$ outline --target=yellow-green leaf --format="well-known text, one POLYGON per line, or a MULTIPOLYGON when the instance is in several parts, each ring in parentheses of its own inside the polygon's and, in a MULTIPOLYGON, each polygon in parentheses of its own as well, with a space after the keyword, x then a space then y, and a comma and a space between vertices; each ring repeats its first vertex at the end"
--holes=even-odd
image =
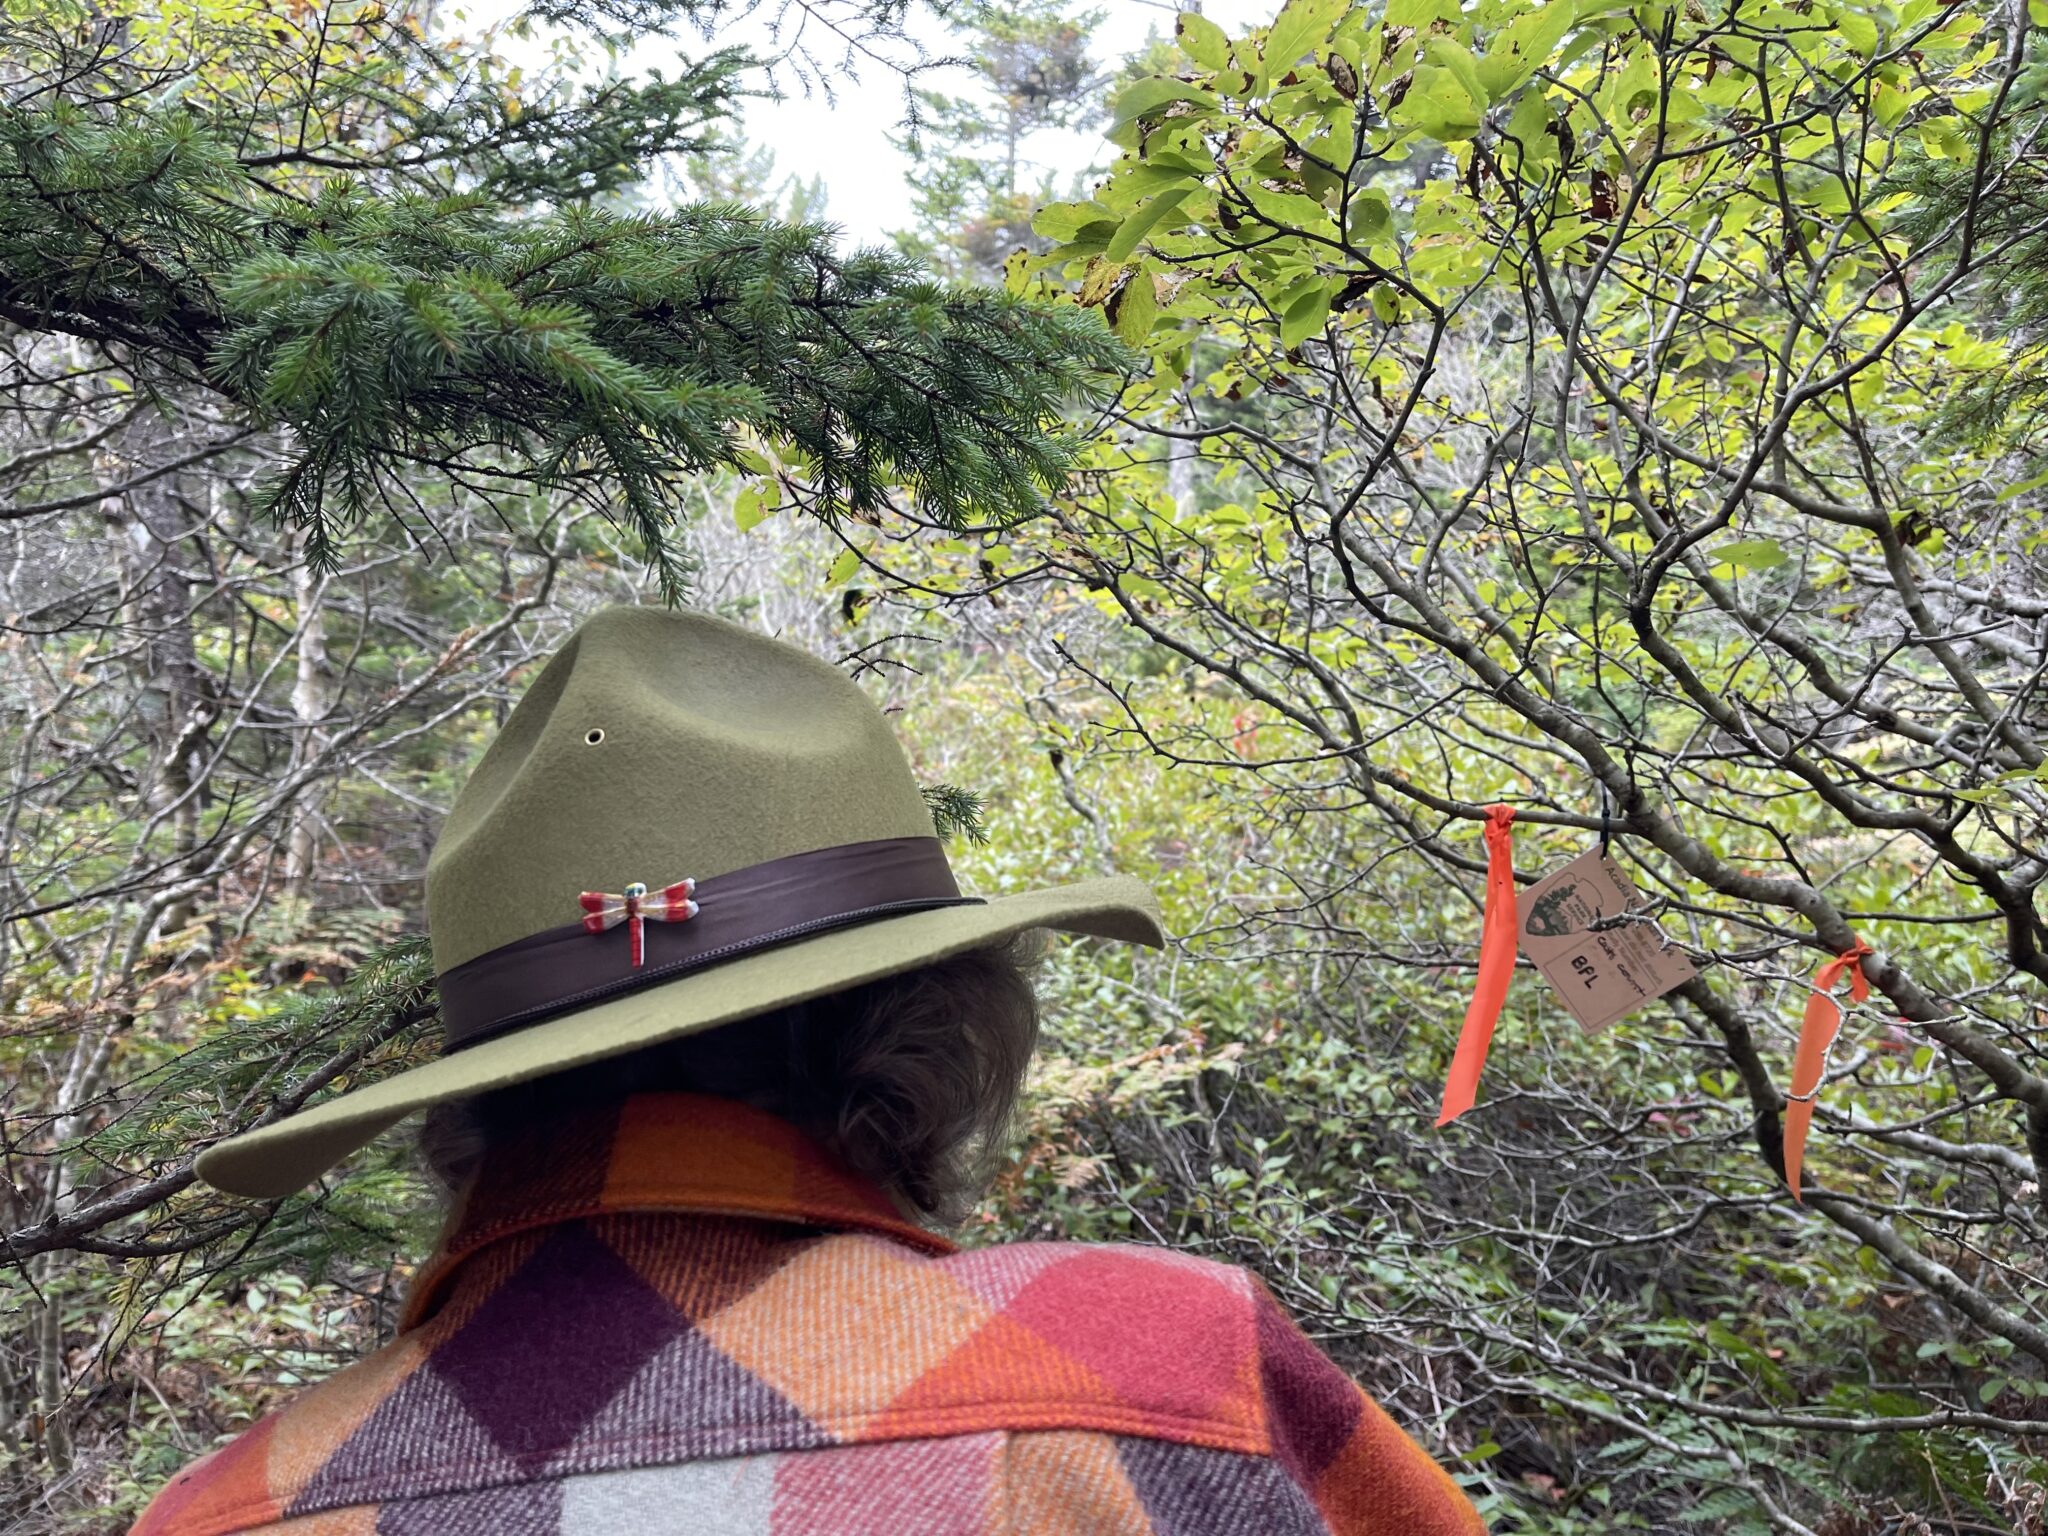
POLYGON ((1858 54, 1868 58, 1876 52, 1879 39, 1879 30, 1876 22, 1868 16, 1844 5, 1836 13, 1836 30, 1843 40, 1858 54))
POLYGON ((1319 283, 1295 299, 1282 315, 1280 333, 1282 347, 1289 349, 1297 347, 1308 337, 1321 331, 1327 320, 1330 307, 1330 296, 1327 283, 1319 283))
POLYGON ((1393 212, 1388 193, 1377 187, 1367 187, 1354 194, 1348 206, 1349 236, 1354 243, 1369 245, 1381 242, 1393 235, 1393 212))
POLYGON ((1184 188, 1163 193, 1151 200, 1123 221, 1109 241, 1103 253, 1104 259, 1110 262, 1120 262, 1129 256, 1156 225, 1175 210, 1193 188, 1184 188))
POLYGON ((1912 103, 1912 96, 1906 91, 1879 81, 1874 84, 1872 92, 1872 113, 1882 127, 1894 127, 1903 119, 1912 103))
POLYGON ((1531 77, 1552 56, 1578 17, 1576 0, 1544 0, 1501 31, 1490 44, 1477 66, 1478 77, 1489 101, 1502 100, 1531 77))
POLYGON ((1441 143, 1468 140, 1478 129, 1482 108, 1451 72, 1440 66, 1418 65, 1413 72, 1409 89, 1391 115, 1399 127, 1415 130, 1441 143))
POLYGON ((1971 144, 1962 119, 1957 116, 1950 115, 1923 120, 1917 126, 1923 149, 1931 156, 1941 159, 1967 160, 1971 152, 1971 144))
POLYGON ((1287 0, 1270 29, 1264 53, 1266 68, 1274 74, 1283 74, 1305 54, 1325 41, 1331 28, 1346 9, 1348 0, 1287 0))
POLYGON ((1297 193, 1276 192, 1257 186, 1247 187, 1247 194, 1260 217, 1277 227, 1321 234, 1332 233, 1333 220, 1329 210, 1316 199, 1297 193))
POLYGON ((1388 26, 1403 26, 1420 29, 1431 25, 1438 20, 1455 20, 1459 14, 1458 0, 1388 0, 1385 21, 1388 26))
POLYGON ((1053 203, 1039 209, 1032 217, 1031 228, 1037 233, 1056 242, 1070 241, 1091 223, 1116 219, 1116 213, 1101 203, 1092 200, 1083 202, 1053 203))
POLYGON ((1141 269, 1132 274, 1129 280, 1113 294, 1106 308, 1106 316, 1118 336, 1133 346, 1142 346, 1149 336, 1158 312, 1156 285, 1152 275, 1141 269))
POLYGON ((1790 559, 1783 548, 1774 541, 1766 539, 1738 540, 1715 548, 1708 552, 1715 560, 1731 565, 1749 569, 1764 570, 1784 565, 1790 559))
POLYGON ((1086 308, 1105 303, 1125 277, 1125 265, 1121 262, 1111 261, 1103 257, 1097 257, 1088 262, 1077 297, 1077 302, 1086 308))
POLYGON ((1426 50, 1427 57, 1447 71, 1477 106, 1482 108, 1489 104, 1491 98, 1479 79, 1478 62, 1464 45, 1448 34, 1430 37, 1426 50))
POLYGON ((1131 121, 1154 114, 1176 101, 1187 101, 1202 105, 1216 105, 1215 94, 1171 77, 1154 75, 1138 79, 1118 95, 1112 107, 1112 133, 1131 121))
POLYGON ((775 513, 781 505, 782 493, 779 483, 772 480, 757 480, 743 488, 734 501, 734 519, 737 530, 745 533, 775 513))
POLYGON ((1212 69, 1222 69, 1229 63, 1229 40, 1221 27, 1198 12, 1183 10, 1176 18, 1176 36, 1183 51, 1197 63, 1212 69))
POLYGON ((1505 136, 1518 146, 1522 165, 1532 168, 1547 165, 1557 158, 1559 143, 1557 136, 1550 131, 1554 117, 1541 91, 1527 91, 1520 97, 1506 125, 1505 136))

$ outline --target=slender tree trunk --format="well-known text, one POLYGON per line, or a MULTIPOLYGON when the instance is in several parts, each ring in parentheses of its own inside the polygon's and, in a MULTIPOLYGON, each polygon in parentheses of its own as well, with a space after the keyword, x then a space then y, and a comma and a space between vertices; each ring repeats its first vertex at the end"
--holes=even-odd
MULTIPOLYGON (((321 725, 329 716, 333 703, 324 605, 325 579, 313 570, 301 546, 300 561, 291 574, 299 622, 297 665, 291 700, 296 728, 295 767, 316 756, 325 748, 327 737, 321 725)), ((286 851, 285 887, 291 898, 307 897, 317 859, 319 816, 317 797, 309 791, 295 808, 286 851)))
MULTIPOLYGON (((124 606, 136 631, 145 637, 136 657, 140 697, 154 751, 141 809, 146 816, 169 816, 173 851, 181 864, 193 856, 199 844, 205 796, 193 791, 208 732, 217 713, 212 682, 198 658, 192 630, 195 589, 192 543, 198 531, 179 497, 179 476, 171 475, 102 502, 102 516, 118 538, 124 606)), ((154 414, 143 414, 119 437, 118 463, 102 466, 111 481, 169 451, 170 425, 154 414)), ((158 935, 176 932, 192 920, 196 900, 187 896, 167 906, 155 924, 158 935)))
MULTIPOLYGON (((177 477, 169 476, 101 502, 100 513, 114 543, 123 617, 139 641, 128 664, 137 682, 137 706, 150 748, 150 764, 140 780, 140 818, 167 824, 174 875, 186 873, 199 854, 205 801, 197 777, 203 763, 205 739, 217 712, 216 693, 193 636, 192 619, 197 590, 191 546, 198 530, 179 496, 177 477)), ((68 1471, 75 1456, 68 1416, 71 1387, 62 1304, 73 1256, 53 1251, 30 1264, 33 1292, 28 1323, 36 1422, 47 1467, 54 1476, 68 1471)), ((94 1102, 131 1016, 125 1013, 78 1033, 70 1048, 57 1094, 50 1142, 56 1150, 42 1166, 41 1212, 46 1219, 63 1215, 77 1196, 77 1172, 64 1150, 93 1129, 94 1102)), ((170 448, 168 424, 153 414, 139 414, 95 466, 108 481, 117 483, 170 448)), ((196 892, 167 904, 152 925, 156 934, 177 933, 198 911, 196 892)))

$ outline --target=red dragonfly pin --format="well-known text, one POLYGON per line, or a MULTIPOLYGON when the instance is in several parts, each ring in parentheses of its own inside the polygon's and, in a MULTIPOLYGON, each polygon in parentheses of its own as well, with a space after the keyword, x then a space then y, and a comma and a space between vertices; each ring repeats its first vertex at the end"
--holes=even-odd
POLYGON ((599 934, 626 922, 629 928, 631 965, 639 969, 644 960, 643 921, 681 922, 698 913, 700 905, 690 898, 696 882, 689 878, 667 886, 650 895, 644 883, 629 883, 621 895, 593 892, 581 892, 580 903, 585 915, 582 923, 587 933, 599 934))

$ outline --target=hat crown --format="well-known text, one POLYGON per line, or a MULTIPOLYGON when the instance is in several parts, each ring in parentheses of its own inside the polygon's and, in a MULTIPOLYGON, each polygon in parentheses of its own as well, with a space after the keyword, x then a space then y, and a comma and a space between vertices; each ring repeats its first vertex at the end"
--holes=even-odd
POLYGON ((579 920, 578 895, 585 890, 619 892, 635 880, 655 889, 685 878, 705 879, 796 853, 876 839, 934 835, 933 823, 899 740, 878 706, 841 670, 801 649, 702 613, 614 607, 587 619, 551 659, 514 710, 457 797, 427 866, 427 915, 439 972, 504 945, 579 920))

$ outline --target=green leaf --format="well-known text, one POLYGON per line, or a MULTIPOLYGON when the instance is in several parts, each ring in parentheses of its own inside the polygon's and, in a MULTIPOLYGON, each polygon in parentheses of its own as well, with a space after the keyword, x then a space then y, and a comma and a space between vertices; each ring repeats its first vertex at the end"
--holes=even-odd
POLYGON ((1960 160, 1968 159, 1972 151, 1971 140, 1960 117, 1950 115, 1923 120, 1917 126, 1923 150, 1934 158, 1960 160))
POLYGON ((1275 74, 1283 74, 1305 54, 1325 41, 1331 28, 1346 9, 1348 0, 1287 0, 1270 30, 1264 52, 1266 69, 1275 74))
POLYGON ((1448 69, 1432 65, 1417 65, 1412 75, 1409 90, 1391 115, 1396 126, 1414 130, 1440 143, 1468 140, 1478 129, 1482 107, 1448 69))
POLYGON ((1129 256, 1152 229, 1179 206, 1193 188, 1161 193, 1124 220, 1110 240, 1102 254, 1107 262, 1121 262, 1129 256))
POLYGON ((1160 147, 1148 147, 1147 162, 1149 166, 1178 169, 1197 177, 1213 174, 1217 169, 1217 163, 1198 144, 1192 147, 1182 144, 1170 144, 1160 147))
POLYGON ((1576 0, 1545 0, 1498 33, 1477 65, 1478 78, 1490 101, 1500 101, 1528 80, 1553 55, 1579 16, 1576 0))
POLYGON ((1149 76, 1137 80, 1118 95, 1113 104, 1111 132, 1137 119, 1154 114, 1175 101, 1188 101, 1213 107, 1218 99, 1213 93, 1174 78, 1163 76, 1149 76))
POLYGON ((734 503, 734 519, 737 529, 744 534, 775 513, 782 503, 782 488, 778 482, 771 480, 759 480, 751 483, 741 490, 734 503))
POLYGON ((1758 570, 1769 569, 1784 565, 1790 559, 1783 548, 1773 540, 1762 539, 1736 541, 1716 548, 1709 552, 1714 559, 1735 566, 1758 570))
POLYGON ((1389 0, 1384 21, 1389 26, 1403 26, 1420 29, 1427 27, 1439 20, 1457 20, 1459 12, 1458 0, 1389 0))
POLYGON ((1847 7, 1842 7, 1836 13, 1836 28, 1838 35, 1858 54, 1868 58, 1878 50, 1879 30, 1876 22, 1869 17, 1847 7))
POLYGON ((1126 167, 1118 172, 1110 190, 1123 203, 1126 198, 1131 206, 1141 198, 1177 187, 1191 192, 1199 185, 1196 178, 1184 165, 1168 162, 1163 156, 1160 161, 1126 167))
POLYGON ((830 568, 827 575, 827 586, 841 586, 851 579, 860 566, 861 562, 858 551, 851 547, 843 549, 830 568))
POLYGON ((1103 219, 1085 226, 1069 241, 1065 242, 1045 257, 1036 259, 1040 266, 1055 264, 1080 257, 1097 255, 1103 250, 1118 228, 1118 219, 1103 219))
POLYGON ((1477 61, 1468 49, 1454 38, 1446 35, 1438 35, 1429 39, 1425 54, 1449 73, 1477 106, 1483 108, 1490 103, 1490 96, 1480 79, 1477 61))
POLYGON ((1388 193, 1377 187, 1367 187, 1356 193, 1349 202, 1349 236, 1354 242, 1369 245, 1388 240, 1394 232, 1393 211, 1388 193))
POLYGON ((1320 234, 1333 233, 1333 219, 1329 210, 1318 200, 1299 193, 1274 192, 1252 184, 1246 190, 1258 215, 1268 223, 1280 228, 1320 234))
POLYGON ((1871 110, 1880 125, 1888 128, 1894 127, 1903 119, 1913 103, 1913 96, 1907 91, 1895 88, 1880 80, 1874 83, 1872 90, 1871 110))
POLYGON ((1062 243, 1073 240, 1090 223, 1116 219, 1116 213, 1101 203, 1092 200, 1083 202, 1053 203, 1039 209, 1031 219, 1031 229, 1044 237, 1062 243))
POLYGON ((1518 146, 1522 166, 1532 169, 1548 165, 1558 157, 1559 141, 1549 129, 1553 121, 1551 110, 1542 92, 1532 90, 1521 94, 1505 128, 1504 136, 1518 146))
POLYGON ((1156 284, 1151 273, 1140 267, 1113 295, 1106 306, 1106 315, 1117 335, 1132 346, 1142 346, 1149 337, 1158 312, 1156 284))
POLYGON ((1295 265, 1275 270, 1269 284, 1264 291, 1268 306, 1274 313, 1283 313, 1302 295, 1323 285, 1326 278, 1312 266, 1295 265))
POLYGON ((1283 348, 1292 350, 1309 337, 1320 332, 1326 323, 1330 308, 1330 296, 1327 283, 1320 282, 1294 300, 1282 315, 1280 337, 1283 348))
POLYGON ((1221 27, 1198 12, 1184 10, 1178 14, 1176 22, 1176 37, 1183 51, 1197 63, 1212 69, 1225 68, 1229 61, 1229 40, 1221 27))
MULTIPOLYGON (((1995 501, 2003 503, 2048 484, 2048 473, 2042 473, 2005 488, 1995 497, 1995 501)), ((2048 5, 2048 0, 2040 0, 2044 5, 2048 5)))

